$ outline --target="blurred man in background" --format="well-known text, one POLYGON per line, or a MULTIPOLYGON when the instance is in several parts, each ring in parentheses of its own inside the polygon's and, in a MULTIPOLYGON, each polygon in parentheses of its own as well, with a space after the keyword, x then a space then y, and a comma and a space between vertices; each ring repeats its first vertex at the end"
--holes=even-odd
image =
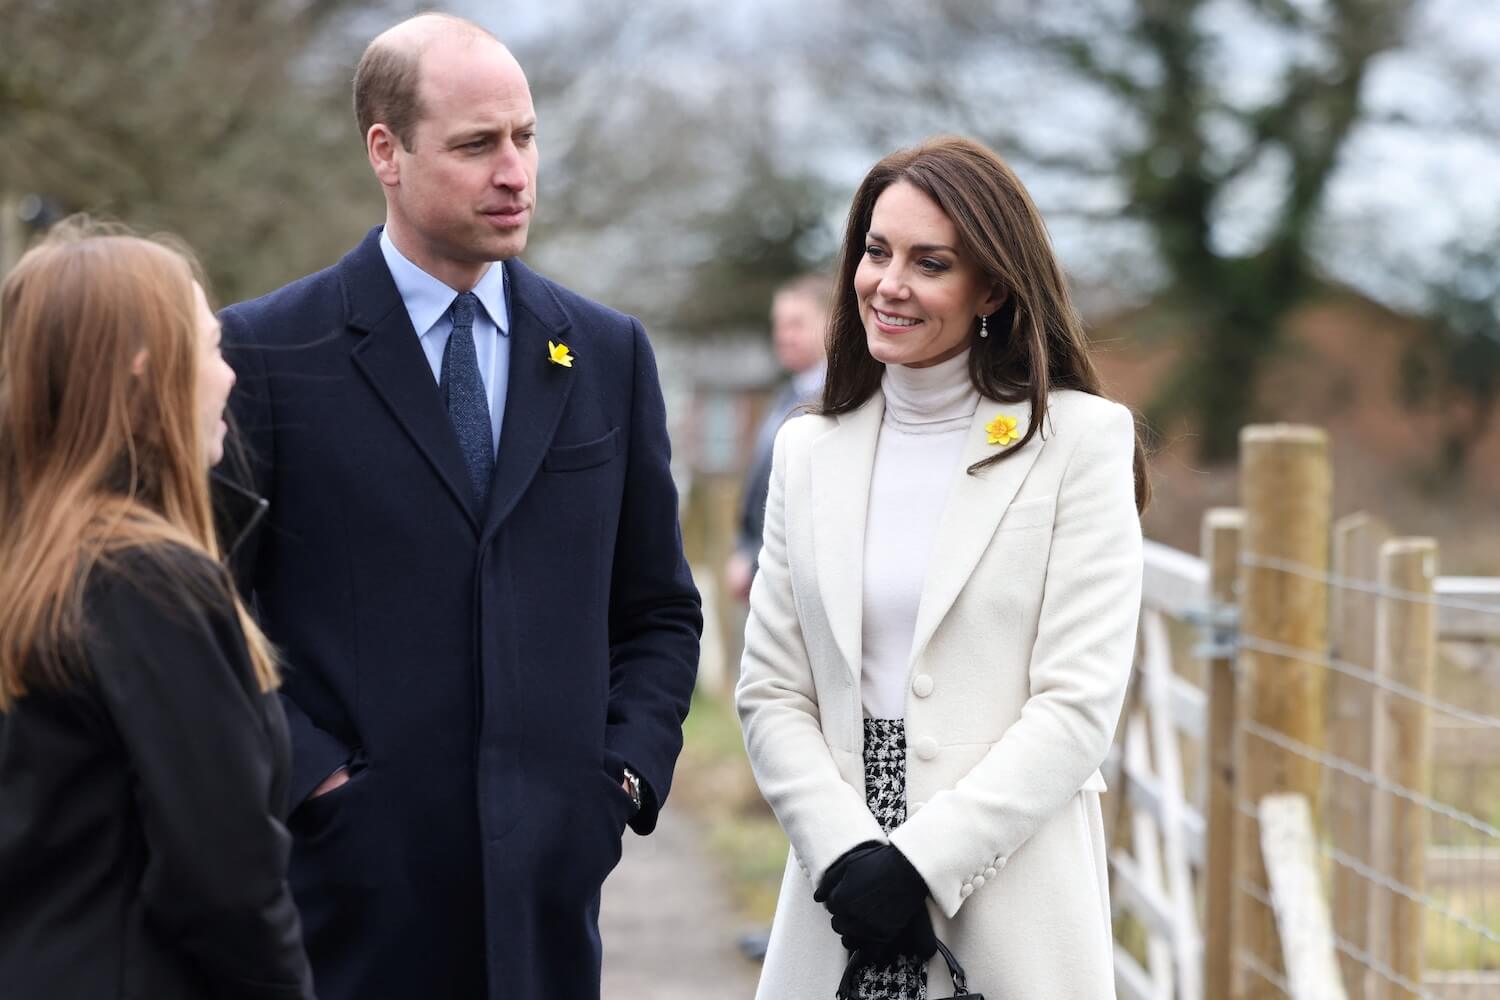
MULTIPOLYGON (((783 283, 772 296, 771 327, 773 350, 779 364, 790 377, 770 403, 759 428, 746 476, 737 522, 738 530, 735 547, 725 567, 726 592, 740 602, 747 602, 762 542, 763 525, 771 472, 774 440, 781 426, 804 406, 820 401, 826 365, 825 337, 830 303, 831 281, 824 275, 811 272, 783 283)), ((741 937, 738 945, 746 956, 757 961, 764 957, 769 939, 769 929, 752 932, 741 937)))
POLYGON ((830 281, 822 274, 805 274, 782 285, 773 296, 771 318, 773 349, 778 362, 791 377, 769 405, 757 435, 740 506, 736 546, 724 569, 727 592, 740 601, 747 601, 762 540, 763 521, 772 465, 772 449, 777 431, 802 405, 818 403, 822 391, 825 366, 825 336, 829 311, 830 281))

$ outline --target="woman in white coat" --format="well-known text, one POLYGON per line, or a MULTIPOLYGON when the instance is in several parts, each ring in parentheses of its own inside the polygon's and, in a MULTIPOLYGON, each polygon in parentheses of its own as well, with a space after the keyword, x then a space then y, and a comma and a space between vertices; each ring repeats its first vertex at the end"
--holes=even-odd
POLYGON ((992 151, 951 137, 890 155, 874 167, 856 192, 844 240, 830 327, 827 381, 820 411, 788 422, 776 441, 759 573, 752 589, 738 704, 751 764, 792 845, 758 995, 765 1000, 831 1000, 855 950, 854 995, 864 1000, 912 1000, 954 992, 933 935, 950 946, 985 1000, 1098 1000, 1115 996, 1099 773, 1118 720, 1134 648, 1143 567, 1138 512, 1148 499, 1142 451, 1129 410, 1105 398, 1040 216, 1017 178, 992 151))

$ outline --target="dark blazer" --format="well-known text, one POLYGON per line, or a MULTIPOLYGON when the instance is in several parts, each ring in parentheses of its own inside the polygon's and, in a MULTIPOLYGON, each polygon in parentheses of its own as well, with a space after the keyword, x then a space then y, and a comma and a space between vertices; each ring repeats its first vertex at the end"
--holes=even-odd
POLYGON ((9 1000, 267 998, 311 998, 311 977, 285 875, 291 840, 284 826, 289 769, 286 725, 277 697, 260 693, 230 601, 228 575, 201 556, 173 548, 150 558, 139 553, 124 560, 125 572, 96 568, 85 590, 85 643, 74 660, 75 683, 61 692, 34 689, 0 717, 0 994, 9 1000), (166 572, 195 575, 203 600, 169 584, 166 572))
POLYGON ((477 510, 438 387, 380 252, 377 229, 336 266, 224 312, 225 339, 240 377, 233 404, 255 460, 256 489, 270 500, 270 513, 241 549, 239 569, 267 630, 291 665, 283 691, 294 747, 292 879, 320 994, 326 998, 597 998, 599 886, 619 859, 624 826, 649 833, 670 785, 696 669, 702 613, 682 553, 662 400, 652 353, 639 322, 582 298, 510 260, 511 354, 506 410, 488 507, 477 510), (653 792, 638 816, 618 783, 625 761, 653 792), (303 803, 319 781, 345 763, 354 772, 345 786, 303 803), (566 343, 576 359, 571 369, 549 363, 547 341, 566 343))
POLYGON ((760 424, 743 485, 737 521, 738 526, 736 547, 756 568, 763 541, 764 521, 772 468, 773 448, 776 432, 800 406, 817 402, 821 393, 821 385, 816 392, 805 395, 798 391, 796 383, 792 381, 784 385, 769 404, 760 424))

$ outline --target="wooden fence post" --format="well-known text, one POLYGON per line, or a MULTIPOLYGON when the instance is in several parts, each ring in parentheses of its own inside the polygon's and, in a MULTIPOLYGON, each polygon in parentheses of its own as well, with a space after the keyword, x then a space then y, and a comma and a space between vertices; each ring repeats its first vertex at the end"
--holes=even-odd
POLYGON ((699 688, 721 698, 730 697, 738 680, 744 623, 744 605, 728 594, 723 584, 723 569, 737 537, 737 517, 740 482, 733 476, 704 474, 695 476, 682 508, 681 527, 686 555, 703 599, 704 625, 697 682, 699 688))
MULTIPOLYGON (((1204 746, 1207 759, 1206 849, 1203 876, 1204 898, 1203 997, 1229 997, 1233 965, 1231 956, 1234 840, 1236 805, 1234 754, 1236 696, 1233 652, 1217 650, 1205 662, 1205 682, 1208 705, 1208 726, 1204 746)), ((1218 508, 1206 512, 1202 527, 1201 552, 1209 570, 1210 613, 1215 615, 1235 603, 1244 512, 1238 509, 1218 508)))
POLYGON ((1276 745, 1251 727, 1318 749, 1323 745, 1325 668, 1305 660, 1327 653, 1327 590, 1331 481, 1326 433, 1310 426, 1274 425, 1246 427, 1241 433, 1242 493, 1245 521, 1239 591, 1242 603, 1236 766, 1237 826, 1233 848, 1235 858, 1231 953, 1234 970, 1231 996, 1237 1000, 1275 1000, 1281 993, 1238 959, 1242 951, 1269 969, 1282 968, 1273 911, 1250 892, 1267 893, 1267 882, 1254 810, 1263 797, 1284 791, 1304 794, 1317 811, 1322 773, 1317 763, 1276 745), (1267 652, 1259 643, 1299 655, 1267 652))
MULTIPOLYGON (((1335 672, 1329 677, 1327 746, 1331 753, 1367 770, 1373 770, 1372 743, 1375 689, 1369 682, 1335 672)), ((1371 836, 1374 799, 1372 786, 1343 773, 1331 775, 1324 825, 1337 849, 1366 865, 1372 862, 1371 836)), ((1376 603, 1375 594, 1338 585, 1330 596, 1332 655, 1337 659, 1372 672, 1375 667, 1376 603)), ((1373 584, 1379 580, 1380 548, 1392 535, 1383 521, 1368 514, 1358 513, 1337 520, 1333 533, 1334 569, 1339 578, 1373 584)), ((1369 950, 1370 900, 1368 879, 1343 865, 1333 865, 1333 924, 1336 935, 1360 949, 1369 950)), ((1347 955, 1340 955, 1343 977, 1349 1000, 1365 1000, 1365 965, 1347 955)))
POLYGON ((1269 795, 1259 803, 1260 847, 1266 866, 1281 943, 1290 1000, 1348 1000, 1341 978, 1328 909, 1324 897, 1316 832, 1307 800, 1298 794, 1269 795))
MULTIPOLYGON (((1376 671, 1383 679, 1430 696, 1436 661, 1436 609, 1432 601, 1437 570, 1437 544, 1430 538, 1397 538, 1383 544, 1380 553, 1380 594, 1377 609, 1376 671)), ((1429 707, 1411 698, 1380 689, 1376 695, 1374 754, 1378 776, 1424 796, 1429 793, 1431 764, 1429 707)), ((1429 815, 1425 807, 1387 793, 1378 793, 1373 813, 1375 869, 1419 895, 1424 892, 1429 815)), ((1374 910, 1371 949, 1398 975, 1419 984, 1424 974, 1425 922, 1422 904, 1386 890, 1374 910)), ((1378 977, 1370 977, 1372 1000, 1405 994, 1378 977)))

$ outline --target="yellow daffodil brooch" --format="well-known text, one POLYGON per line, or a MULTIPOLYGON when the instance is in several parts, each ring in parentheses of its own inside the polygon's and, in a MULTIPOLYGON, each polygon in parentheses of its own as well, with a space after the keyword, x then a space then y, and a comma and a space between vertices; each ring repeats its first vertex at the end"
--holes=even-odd
POLYGON ((560 343, 555 344, 548 340, 548 359, 552 364, 563 367, 571 368, 575 359, 566 344, 560 343))
POLYGON ((1019 438, 1017 419, 1013 416, 999 415, 985 425, 988 444, 996 446, 1008 446, 1019 438))

